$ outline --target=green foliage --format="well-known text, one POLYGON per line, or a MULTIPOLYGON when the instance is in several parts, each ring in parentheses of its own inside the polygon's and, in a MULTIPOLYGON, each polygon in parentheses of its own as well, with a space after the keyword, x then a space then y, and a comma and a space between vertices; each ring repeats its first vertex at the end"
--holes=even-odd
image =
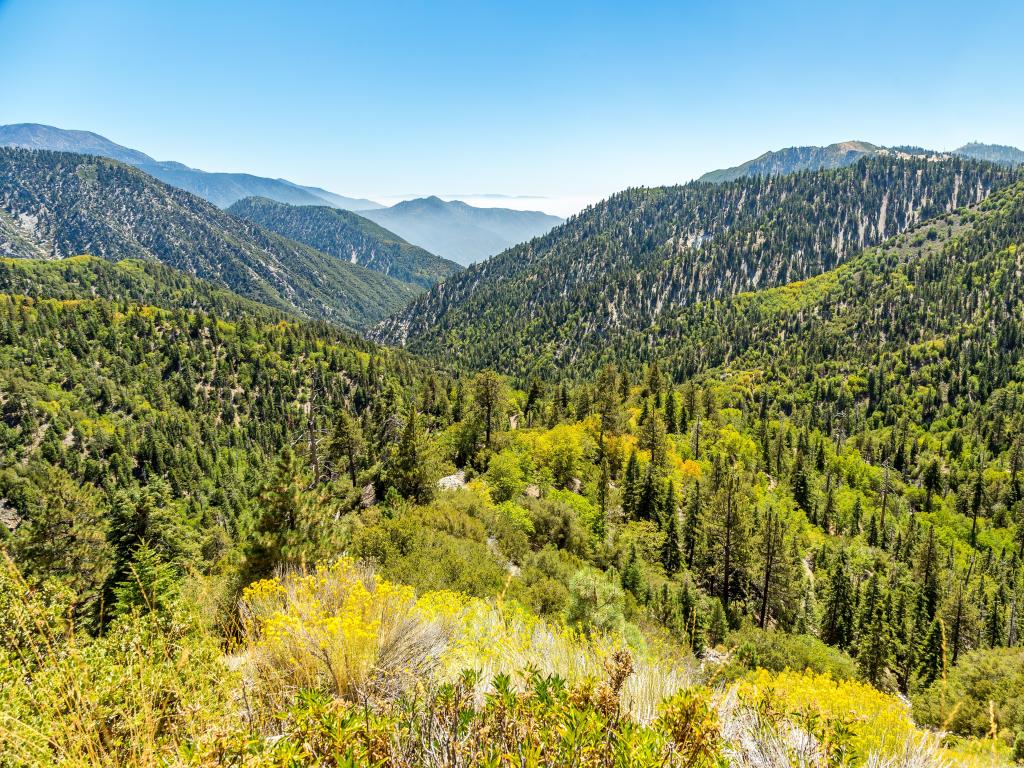
POLYGON ((913 697, 914 715, 923 723, 942 728, 963 736, 985 736, 994 732, 1012 743, 1012 735, 1024 729, 1024 649, 1018 647, 977 650, 967 653, 945 678, 938 678, 927 688, 913 697))
POLYGON ((164 185, 135 168, 110 159, 64 153, 0 148, 0 196, 5 202, 0 211, 6 218, 26 215, 37 219, 30 243, 15 256, 60 258, 88 253, 113 261, 136 258, 158 261, 183 272, 211 280, 219 286, 278 309, 309 317, 326 319, 349 328, 365 328, 399 308, 419 290, 410 285, 282 237, 226 213, 210 203, 181 190, 164 185), (56 239, 44 242, 43 232, 60 232, 56 239))
POLYGON ((732 651, 732 657, 722 672, 726 679, 736 679, 749 670, 764 669, 775 672, 790 670, 798 672, 807 671, 828 676, 835 680, 850 680, 859 677, 856 662, 848 654, 823 642, 814 636, 805 634, 791 634, 775 630, 764 630, 751 626, 746 626, 728 634, 725 645, 732 651))
MULTIPOLYGON (((595 205, 552 232, 471 267, 421 297, 383 326, 384 338, 448 363, 453 358, 470 369, 493 367, 524 377, 534 373, 556 381, 567 371, 581 378, 611 361, 638 371, 642 363, 660 357, 663 371, 687 376, 698 362, 710 366, 735 356, 737 343, 747 344, 732 313, 743 310, 745 303, 720 307, 709 301, 804 280, 839 265, 861 250, 960 205, 980 202, 984 195, 1017 179, 1015 171, 959 158, 941 161, 874 156, 847 167, 777 177, 757 176, 719 185, 692 183, 683 186, 629 189, 595 205)), ((781 290, 768 295, 774 307, 754 298, 754 312, 796 314, 804 304, 813 306, 816 291, 805 292, 797 283, 793 301, 781 290)))
POLYGON ((461 270, 460 266, 409 243, 375 223, 353 212, 325 206, 291 205, 260 197, 248 197, 233 203, 226 211, 232 215, 252 222, 292 240, 303 243, 331 256, 362 265, 421 288, 427 288, 461 270))

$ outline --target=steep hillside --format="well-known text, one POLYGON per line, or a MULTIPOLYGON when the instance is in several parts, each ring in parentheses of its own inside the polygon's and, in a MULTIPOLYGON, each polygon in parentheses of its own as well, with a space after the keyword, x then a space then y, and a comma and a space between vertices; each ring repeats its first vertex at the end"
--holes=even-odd
POLYGON ((0 145, 30 149, 42 149, 107 157, 138 167, 161 181, 193 193, 221 207, 227 207, 237 200, 251 196, 261 196, 296 205, 327 205, 348 209, 368 209, 381 206, 373 201, 359 198, 349 198, 315 187, 305 187, 283 179, 273 179, 242 173, 207 172, 172 161, 158 161, 142 152, 122 146, 92 132, 75 130, 67 130, 41 124, 13 124, 0 127, 0 145))
POLYGON ((246 198, 235 203, 227 209, 230 214, 249 221, 296 241, 304 243, 332 256, 382 272, 396 279, 427 288, 461 270, 460 266, 410 243, 366 218, 350 212, 323 206, 291 206, 263 198, 246 198))
POLYGON ((711 171, 700 177, 698 181, 718 183, 755 175, 783 175, 799 171, 841 168, 854 163, 863 157, 878 154, 884 151, 881 147, 865 142, 857 141, 847 141, 824 146, 791 147, 780 150, 767 152, 754 159, 735 167, 711 171))
POLYGON ((283 310, 332 321, 351 328, 362 328, 401 308, 416 291, 414 287, 356 265, 352 265, 228 215, 204 200, 159 182, 135 168, 107 159, 75 154, 0 148, 0 238, 6 245, 3 255, 60 258, 87 253, 115 261, 127 258, 150 259, 206 279, 249 298, 283 310), (2 236, 2 232, 18 232, 20 239, 2 236))
POLYGON ((478 208, 459 201, 446 202, 436 197, 428 197, 402 202, 388 208, 365 211, 359 213, 431 252, 464 265, 472 264, 516 244, 524 242, 547 232, 562 222, 560 218, 539 212, 514 210, 501 208, 478 208))
POLYGON ((94 256, 75 256, 62 259, 0 258, 0 293, 39 299, 74 300, 102 299, 147 305, 167 310, 203 311, 233 321, 245 316, 266 323, 297 320, 296 316, 251 300, 208 282, 154 261, 130 259, 113 262, 94 256))
POLYGON ((544 237, 505 252, 442 283, 374 330, 377 338, 472 367, 494 367, 516 373, 538 372, 546 376, 570 367, 588 371, 609 354, 634 362, 641 362, 663 328, 681 309, 696 303, 804 279, 833 268, 864 248, 885 240, 926 219, 978 201, 1015 178, 1013 171, 964 159, 928 160, 877 156, 840 169, 778 177, 753 177, 717 185, 694 183, 678 187, 627 190, 591 208, 544 237))

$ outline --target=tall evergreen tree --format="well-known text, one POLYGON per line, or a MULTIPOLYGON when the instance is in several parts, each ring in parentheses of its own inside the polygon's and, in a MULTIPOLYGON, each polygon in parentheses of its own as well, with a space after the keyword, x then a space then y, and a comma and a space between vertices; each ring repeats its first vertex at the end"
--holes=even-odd
POLYGON ((849 558, 845 549, 840 549, 830 570, 829 577, 829 586, 823 613, 821 629, 821 639, 827 643, 843 648, 849 648, 853 640, 854 630, 854 594, 849 572, 849 558))
POLYGON ((681 564, 681 555, 676 512, 673 505, 667 512, 668 521, 666 527, 666 534, 661 553, 661 562, 667 575, 672 576, 680 570, 681 564))

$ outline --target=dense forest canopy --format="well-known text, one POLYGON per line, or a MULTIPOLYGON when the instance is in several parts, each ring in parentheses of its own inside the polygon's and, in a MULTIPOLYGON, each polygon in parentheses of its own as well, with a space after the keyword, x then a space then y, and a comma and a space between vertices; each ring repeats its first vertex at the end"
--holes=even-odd
POLYGON ((974 203, 1018 177, 1016 171, 958 157, 939 161, 925 158, 870 157, 848 167, 775 177, 757 176, 721 184, 693 183, 684 186, 630 189, 592 207, 545 236, 513 248, 442 283, 376 328, 375 337, 437 359, 454 359, 472 368, 492 366, 516 375, 537 374, 551 380, 566 371, 595 373, 602 357, 614 356, 627 367, 648 362, 663 326, 672 324, 688 307, 745 292, 783 285, 818 275, 922 221, 974 203))

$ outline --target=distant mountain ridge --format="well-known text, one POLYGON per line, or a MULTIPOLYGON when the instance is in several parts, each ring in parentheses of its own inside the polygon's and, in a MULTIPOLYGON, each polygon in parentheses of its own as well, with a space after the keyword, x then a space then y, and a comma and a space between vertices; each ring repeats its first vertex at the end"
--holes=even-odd
POLYGON ((698 181, 718 183, 756 175, 783 175, 802 170, 817 170, 843 167, 852 164, 864 156, 878 154, 882 148, 866 142, 858 141, 846 141, 822 147, 815 146, 793 147, 767 152, 758 157, 734 167, 711 171, 700 177, 698 181))
POLYGON ((862 141, 844 141, 825 146, 796 146, 768 152, 737 166, 711 171, 699 177, 697 181, 713 183, 721 183, 746 177, 762 175, 778 176, 801 171, 814 171, 848 166, 867 156, 892 155, 902 157, 928 157, 935 158, 959 156, 1005 165, 1024 165, 1024 151, 1010 146, 970 143, 947 153, 913 146, 885 147, 862 141))
POLYGON ((293 240, 304 243, 332 256, 382 272, 394 278, 427 288, 462 269, 458 264, 442 258, 408 242, 372 221, 352 212, 324 206, 293 206, 265 198, 251 197, 237 202, 227 209, 228 213, 252 222, 293 240))
POLYGON ((501 208, 478 208, 459 201, 445 201, 435 196, 401 202, 391 207, 358 212, 363 216, 434 253, 466 266, 500 252, 510 247, 546 233, 563 222, 561 218, 537 211, 523 211, 501 208))
POLYGON ((972 142, 954 150, 954 154, 990 162, 1006 165, 1024 165, 1024 151, 1012 146, 972 142))
POLYGON ((155 260, 269 306, 298 315, 330 321, 357 331, 400 309, 419 291, 417 287, 324 253, 230 215, 201 198, 158 181, 138 168, 104 157, 49 151, 0 148, 0 256, 55 258, 89 254, 113 261, 128 259, 155 260))
POLYGON ((0 145, 36 150, 49 150, 107 157, 139 168, 160 181, 198 196, 224 209, 247 197, 259 197, 294 206, 325 206, 358 212, 407 241, 443 258, 465 265, 475 262, 544 233, 563 222, 561 218, 540 212, 495 208, 480 208, 461 202, 446 202, 434 197, 408 201, 386 208, 373 200, 348 197, 317 187, 305 186, 283 179, 273 179, 245 173, 206 172, 174 161, 158 161, 143 152, 125 147, 90 131, 70 130, 39 124, 24 123, 0 126, 0 145))
POLYGON ((320 188, 303 186, 284 179, 272 179, 244 173, 207 172, 172 161, 158 161, 144 153, 118 144, 90 131, 69 130, 38 124, 25 123, 0 126, 0 145, 39 150, 51 150, 106 157, 135 166, 163 182, 195 194, 224 209, 244 197, 261 196, 296 205, 327 205, 351 210, 381 207, 378 203, 368 199, 346 197, 320 188))

